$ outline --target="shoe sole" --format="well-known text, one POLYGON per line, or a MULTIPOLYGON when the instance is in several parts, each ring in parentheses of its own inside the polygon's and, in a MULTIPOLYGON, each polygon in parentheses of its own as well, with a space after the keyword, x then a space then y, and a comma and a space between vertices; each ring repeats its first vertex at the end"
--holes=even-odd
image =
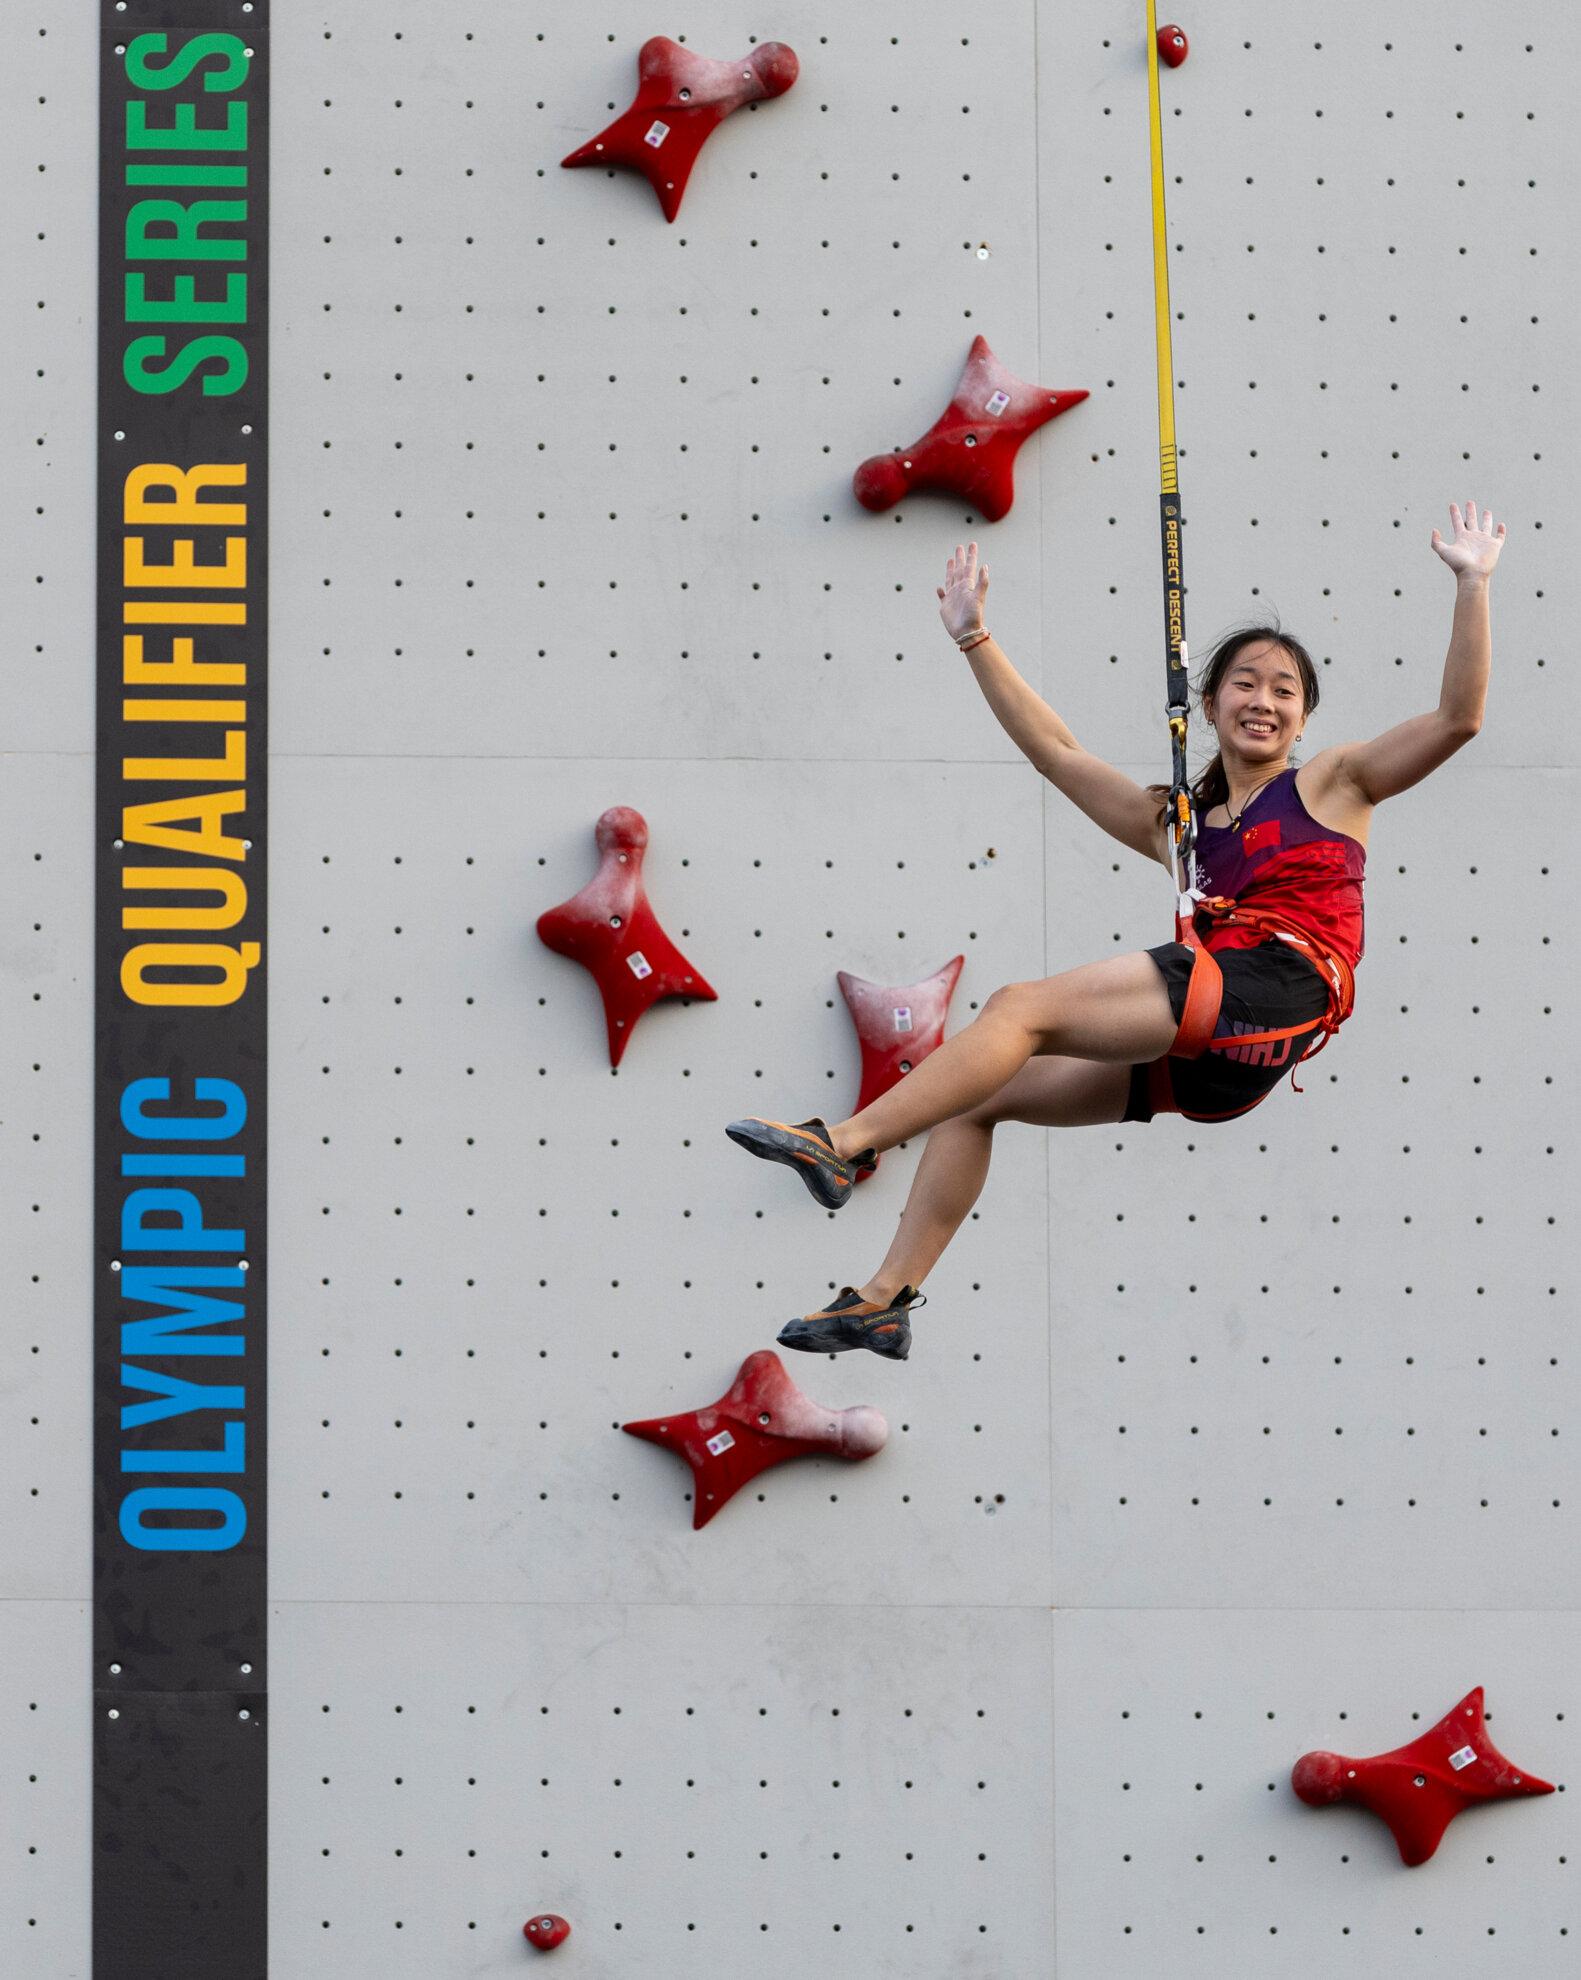
POLYGON ((794 1336, 791 1330, 802 1323, 792 1322, 777 1336, 778 1344, 794 1350, 821 1353, 838 1353, 865 1349, 885 1358, 903 1361, 908 1359, 911 1340, 909 1326, 895 1322, 901 1329, 899 1347, 878 1346, 871 1338, 856 1339, 833 1338, 828 1334, 815 1335, 810 1330, 794 1336))
POLYGON ((810 1192, 823 1207, 837 1209, 849 1201, 851 1182, 839 1180, 828 1171, 827 1158, 813 1151, 819 1144, 804 1151, 781 1147, 759 1131, 761 1125, 783 1134, 798 1134, 800 1130, 782 1125, 747 1121, 728 1124, 725 1131, 730 1140, 760 1158, 777 1161, 789 1166, 800 1165, 799 1171, 810 1192))

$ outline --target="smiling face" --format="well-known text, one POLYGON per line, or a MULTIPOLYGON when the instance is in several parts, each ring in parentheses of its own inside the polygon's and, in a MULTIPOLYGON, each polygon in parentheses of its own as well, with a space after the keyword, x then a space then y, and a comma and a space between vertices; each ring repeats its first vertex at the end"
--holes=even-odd
POLYGON ((1303 682, 1294 658, 1280 645, 1266 639, 1243 646, 1225 670, 1216 691, 1204 698, 1204 712, 1216 729, 1220 751, 1228 767, 1237 761, 1249 769, 1282 762, 1300 733, 1306 710, 1303 682))

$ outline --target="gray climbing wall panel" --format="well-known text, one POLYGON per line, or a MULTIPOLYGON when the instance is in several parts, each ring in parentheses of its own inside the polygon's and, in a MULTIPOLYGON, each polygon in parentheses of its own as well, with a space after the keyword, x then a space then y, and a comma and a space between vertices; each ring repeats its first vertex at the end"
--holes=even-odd
MULTIPOLYGON (((1309 746, 1374 731, 1433 704, 1454 587, 1427 545, 1473 495, 1509 522, 1494 590, 1495 683, 1476 743, 1376 818, 1358 1013, 1302 1096, 1222 1130, 1010 1128, 902 1366, 797 1361, 792 1372, 829 1404, 877 1403, 891 1445, 870 1464, 801 1463, 768 1475, 699 1535, 676 1461, 613 1426, 715 1397, 779 1322, 830 1286, 867 1272, 887 1240, 916 1149, 890 1156, 835 1229, 775 1171, 746 1163, 720 1132, 730 1116, 854 1097, 857 1055, 833 977, 905 982, 965 952, 954 1024, 1001 983, 1168 937, 1162 880, 1064 806, 1002 739, 940 627, 932 588, 958 540, 977 536, 993 569, 990 621, 1006 650, 1099 754, 1162 774, 1145 84, 1136 5, 977 11, 934 4, 662 22, 619 0, 595 19, 483 0, 459 11, 348 4, 273 22, 271 1967, 282 1977, 510 1974, 538 1907, 564 1912, 559 1968, 587 1975, 784 1974, 1015 1977, 1559 1972, 1579 1928, 1568 1797, 1499 1808, 1450 1829, 1437 1858, 1408 1875, 1371 1818, 1304 1810, 1288 1789, 1304 1749, 1377 1752, 1434 1722, 1473 1683, 1499 1745, 1564 1782, 1576 1725, 1575 982, 1568 855, 1581 792, 1562 542, 1576 422, 1568 15, 1554 0, 1181 14, 1194 51, 1163 88, 1190 635, 1273 605, 1325 664, 1309 746), (645 1018, 616 1077, 591 982, 531 933, 592 870, 592 820, 608 804, 636 806, 651 827, 650 888, 721 1000, 645 1018), (1010 517, 986 527, 936 497, 864 513, 848 492, 856 462, 917 438, 980 330, 1016 373, 1092 396, 1024 447, 1010 517), (787 40, 803 62, 789 95, 729 121, 704 149, 678 220, 631 175, 560 172, 557 161, 629 100, 636 47, 651 32, 719 56, 787 40)), ((87 21, 19 17, 3 76, 7 478, 0 652, 0 1958, 9 1972, 83 1974, 87 1958, 89 1043, 91 1041, 93 32, 87 21)))

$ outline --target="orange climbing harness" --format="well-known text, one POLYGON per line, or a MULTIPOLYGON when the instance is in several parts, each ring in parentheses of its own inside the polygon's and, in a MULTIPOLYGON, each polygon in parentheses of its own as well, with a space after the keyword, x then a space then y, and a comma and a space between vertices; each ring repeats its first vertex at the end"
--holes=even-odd
MULTIPOLYGON (((1193 963, 1180 1023, 1167 1056, 1194 1059, 1215 1048, 1214 1034, 1222 1002, 1223 980, 1218 961, 1202 940, 1195 921, 1199 914, 1216 924, 1249 928, 1269 939, 1280 939, 1296 949, 1323 977, 1328 993, 1328 1011, 1321 1017, 1295 1025, 1254 1033, 1236 1033, 1223 1039, 1219 1050, 1275 1042, 1317 1031, 1321 1034, 1304 1059, 1313 1058, 1350 1014, 1354 1003, 1354 973, 1347 959, 1320 939, 1273 909, 1242 905, 1232 899, 1186 894, 1177 907, 1177 938, 1192 950, 1193 963)), ((1292 1085, 1296 1091, 1303 1091, 1295 1081, 1292 1067, 1292 1085)))

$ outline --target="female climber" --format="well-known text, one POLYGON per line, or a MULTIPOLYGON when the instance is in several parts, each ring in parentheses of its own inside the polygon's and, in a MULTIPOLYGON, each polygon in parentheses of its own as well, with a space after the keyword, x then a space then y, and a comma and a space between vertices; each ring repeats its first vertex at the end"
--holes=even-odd
MULTIPOLYGON (((1168 1110, 1195 1121, 1231 1120, 1251 1109, 1349 1014, 1353 971, 1361 956, 1364 855, 1373 807, 1421 781, 1479 732, 1490 669, 1489 584, 1506 532, 1473 503, 1450 506, 1451 538, 1432 530, 1431 547, 1456 576, 1454 615, 1438 706, 1364 742, 1334 744, 1296 768, 1289 757, 1319 699, 1318 677, 1305 647, 1278 627, 1243 628, 1222 639, 1208 660, 1198 691, 1218 751, 1192 787, 1198 829, 1186 943, 1178 941, 997 989, 974 1020, 863 1111, 841 1122, 737 1120, 725 1132, 751 1153, 795 1167, 820 1205, 842 1206, 864 1161, 931 1127, 894 1240, 874 1275, 780 1332, 782 1346, 831 1353, 860 1347, 905 1360, 918 1289, 982 1190, 996 1124, 1011 1121, 1063 1126, 1147 1121, 1168 1110)), ((1083 748, 1057 714, 1023 680, 982 623, 989 574, 972 542, 949 559, 939 610, 1003 728, 1036 768, 1097 824, 1135 852, 1175 870, 1167 788, 1145 788, 1083 748)))

